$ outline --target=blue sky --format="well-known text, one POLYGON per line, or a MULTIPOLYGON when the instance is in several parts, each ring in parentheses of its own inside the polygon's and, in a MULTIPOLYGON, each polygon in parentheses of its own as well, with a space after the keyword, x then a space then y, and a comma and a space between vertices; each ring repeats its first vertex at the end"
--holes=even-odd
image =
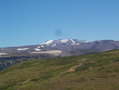
POLYGON ((83 40, 87 40, 92 41, 97 40, 108 39, 119 40, 119 0, 0 0, 0 47, 17 46, 25 45, 38 44, 46 41, 47 40, 54 39, 69 38, 73 38, 83 40))

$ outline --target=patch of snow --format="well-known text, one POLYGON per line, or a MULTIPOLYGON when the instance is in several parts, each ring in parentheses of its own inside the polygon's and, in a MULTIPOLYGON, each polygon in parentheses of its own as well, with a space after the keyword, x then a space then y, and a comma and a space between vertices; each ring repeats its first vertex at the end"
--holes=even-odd
POLYGON ((53 44, 52 47, 56 46, 56 44, 53 44))
POLYGON ((0 53, 0 55, 7 55, 7 53, 0 53))
POLYGON ((64 39, 60 40, 62 43, 65 43, 69 41, 68 39, 64 39))
POLYGON ((76 44, 76 43, 73 39, 69 39, 72 41, 72 44, 76 44))
POLYGON ((42 48, 45 46, 41 45, 42 48))
POLYGON ((40 48, 39 49, 44 47, 44 45, 41 45, 36 48, 40 48))
POLYGON ((41 48, 41 46, 36 47, 39 48, 41 48))
POLYGON ((77 44, 70 44, 73 46, 77 46, 81 44, 79 43, 75 43, 77 44))
POLYGON ((37 48, 34 49, 37 51, 41 51, 41 49, 37 48))
POLYGON ((41 44, 43 44, 50 45, 53 41, 54 40, 50 40, 44 43, 41 44))
POLYGON ((19 48, 16 50, 23 51, 28 50, 30 48, 19 48))

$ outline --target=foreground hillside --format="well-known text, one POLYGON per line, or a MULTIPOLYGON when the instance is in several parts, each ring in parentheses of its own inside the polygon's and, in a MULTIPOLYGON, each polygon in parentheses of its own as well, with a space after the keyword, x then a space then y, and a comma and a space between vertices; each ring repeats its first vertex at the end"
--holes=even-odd
POLYGON ((0 90, 119 90, 119 50, 115 50, 117 51, 104 52, 106 53, 101 53, 86 55, 79 56, 67 57, 60 58, 46 59, 39 60, 25 61, 19 64, 12 66, 5 70, 0 72, 0 90))

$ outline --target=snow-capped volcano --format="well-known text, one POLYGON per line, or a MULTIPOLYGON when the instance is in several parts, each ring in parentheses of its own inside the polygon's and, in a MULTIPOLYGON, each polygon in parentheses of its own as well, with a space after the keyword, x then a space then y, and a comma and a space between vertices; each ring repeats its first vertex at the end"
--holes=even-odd
POLYGON ((10 61, 12 60, 17 62, 21 62, 23 60, 37 59, 53 57, 58 57, 69 56, 80 55, 93 53, 102 52, 113 50, 119 49, 119 41, 109 40, 101 40, 90 42, 82 40, 72 39, 60 39, 58 40, 50 40, 43 43, 37 45, 33 45, 17 47, 0 48, 0 60, 6 60, 10 61))
POLYGON ((119 49, 119 41, 109 40, 103 40, 90 42, 82 40, 72 39, 60 39, 56 40, 49 40, 43 43, 36 45, 25 46, 19 47, 12 47, 4 48, 0 48, 0 53, 3 53, 0 56, 12 55, 21 54, 28 53, 26 54, 39 53, 44 53, 45 51, 49 52, 53 51, 52 52, 56 51, 54 52, 58 51, 58 53, 60 52, 64 53, 68 53, 72 54, 73 52, 74 56, 76 53, 77 55, 89 53, 102 52, 112 50, 119 49))
POLYGON ((61 39, 57 40, 49 40, 44 43, 43 43, 39 45, 38 45, 37 49, 40 49, 41 51, 44 50, 42 51, 47 50, 61 50, 65 51, 68 50, 68 51, 74 47, 79 45, 83 43, 89 43, 87 41, 74 39, 61 39))
POLYGON ((60 44, 64 44, 75 45, 79 45, 81 43, 87 43, 87 41, 82 40, 82 41, 75 39, 60 39, 58 40, 53 40, 45 41, 47 42, 40 44, 43 45, 47 45, 60 44))

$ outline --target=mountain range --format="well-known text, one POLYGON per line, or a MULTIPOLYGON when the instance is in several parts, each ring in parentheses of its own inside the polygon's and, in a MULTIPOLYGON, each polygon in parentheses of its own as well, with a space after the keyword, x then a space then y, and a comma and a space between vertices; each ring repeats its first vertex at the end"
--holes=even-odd
POLYGON ((44 43, 43 43, 36 45, 30 45, 26 46, 14 47, 0 48, 0 57, 16 56, 20 56, 37 55, 42 55, 46 54, 54 56, 66 56, 79 55, 92 53, 103 52, 112 50, 119 49, 119 41, 109 40, 105 40, 93 41, 91 42, 82 40, 72 39, 61 39, 57 40, 51 40, 47 41, 44 43))

